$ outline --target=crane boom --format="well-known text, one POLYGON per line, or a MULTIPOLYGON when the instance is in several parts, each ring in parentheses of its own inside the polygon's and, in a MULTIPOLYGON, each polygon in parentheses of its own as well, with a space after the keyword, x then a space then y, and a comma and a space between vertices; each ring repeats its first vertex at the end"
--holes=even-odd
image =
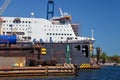
POLYGON ((63 13, 61 8, 59 8, 59 10, 62 17, 63 15, 63 13))
POLYGON ((0 16, 2 16, 2 14, 7 7, 11 0, 5 0, 5 1, 1 7, 0 10, 0 16))

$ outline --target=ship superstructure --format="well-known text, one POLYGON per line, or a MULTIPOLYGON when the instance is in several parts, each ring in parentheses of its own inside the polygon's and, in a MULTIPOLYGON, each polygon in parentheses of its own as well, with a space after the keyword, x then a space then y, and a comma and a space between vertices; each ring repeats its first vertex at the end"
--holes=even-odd
POLYGON ((82 37, 76 36, 75 31, 74 31, 72 26, 71 23, 71 16, 67 15, 63 15, 65 16, 57 17, 53 17, 52 19, 48 20, 41 18, 28 18, 18 17, 20 18, 12 17, 1 17, 4 21, 1 28, 1 34, 4 35, 16 35, 17 37, 17 41, 19 42, 24 41, 29 42, 33 42, 48 43, 52 43, 50 42, 57 43, 62 43, 78 41, 83 41, 87 40, 94 41, 94 39, 92 38, 82 37))

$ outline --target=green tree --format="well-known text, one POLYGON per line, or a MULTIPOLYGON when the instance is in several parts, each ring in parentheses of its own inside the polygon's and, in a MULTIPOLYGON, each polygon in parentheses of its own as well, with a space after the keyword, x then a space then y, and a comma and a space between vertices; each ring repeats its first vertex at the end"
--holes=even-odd
POLYGON ((116 63, 120 63, 120 56, 116 55, 112 56, 111 57, 111 61, 116 63))
POLYGON ((103 52, 100 57, 101 60, 102 58, 102 63, 106 63, 108 57, 106 53, 104 52, 103 52))

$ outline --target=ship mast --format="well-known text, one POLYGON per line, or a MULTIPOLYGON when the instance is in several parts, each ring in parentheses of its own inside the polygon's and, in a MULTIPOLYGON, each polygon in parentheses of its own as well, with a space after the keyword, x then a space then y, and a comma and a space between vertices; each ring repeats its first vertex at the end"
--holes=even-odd
POLYGON ((91 31, 92 33, 91 38, 94 38, 94 31, 93 27, 91 31))

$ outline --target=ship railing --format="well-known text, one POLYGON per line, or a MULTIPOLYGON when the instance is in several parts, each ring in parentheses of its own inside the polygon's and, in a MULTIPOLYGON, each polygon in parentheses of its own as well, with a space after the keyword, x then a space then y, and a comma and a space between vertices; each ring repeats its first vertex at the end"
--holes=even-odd
POLYGON ((71 43, 87 43, 85 42, 90 43, 94 42, 95 41, 90 39, 86 39, 84 40, 69 40, 66 42, 71 43))

